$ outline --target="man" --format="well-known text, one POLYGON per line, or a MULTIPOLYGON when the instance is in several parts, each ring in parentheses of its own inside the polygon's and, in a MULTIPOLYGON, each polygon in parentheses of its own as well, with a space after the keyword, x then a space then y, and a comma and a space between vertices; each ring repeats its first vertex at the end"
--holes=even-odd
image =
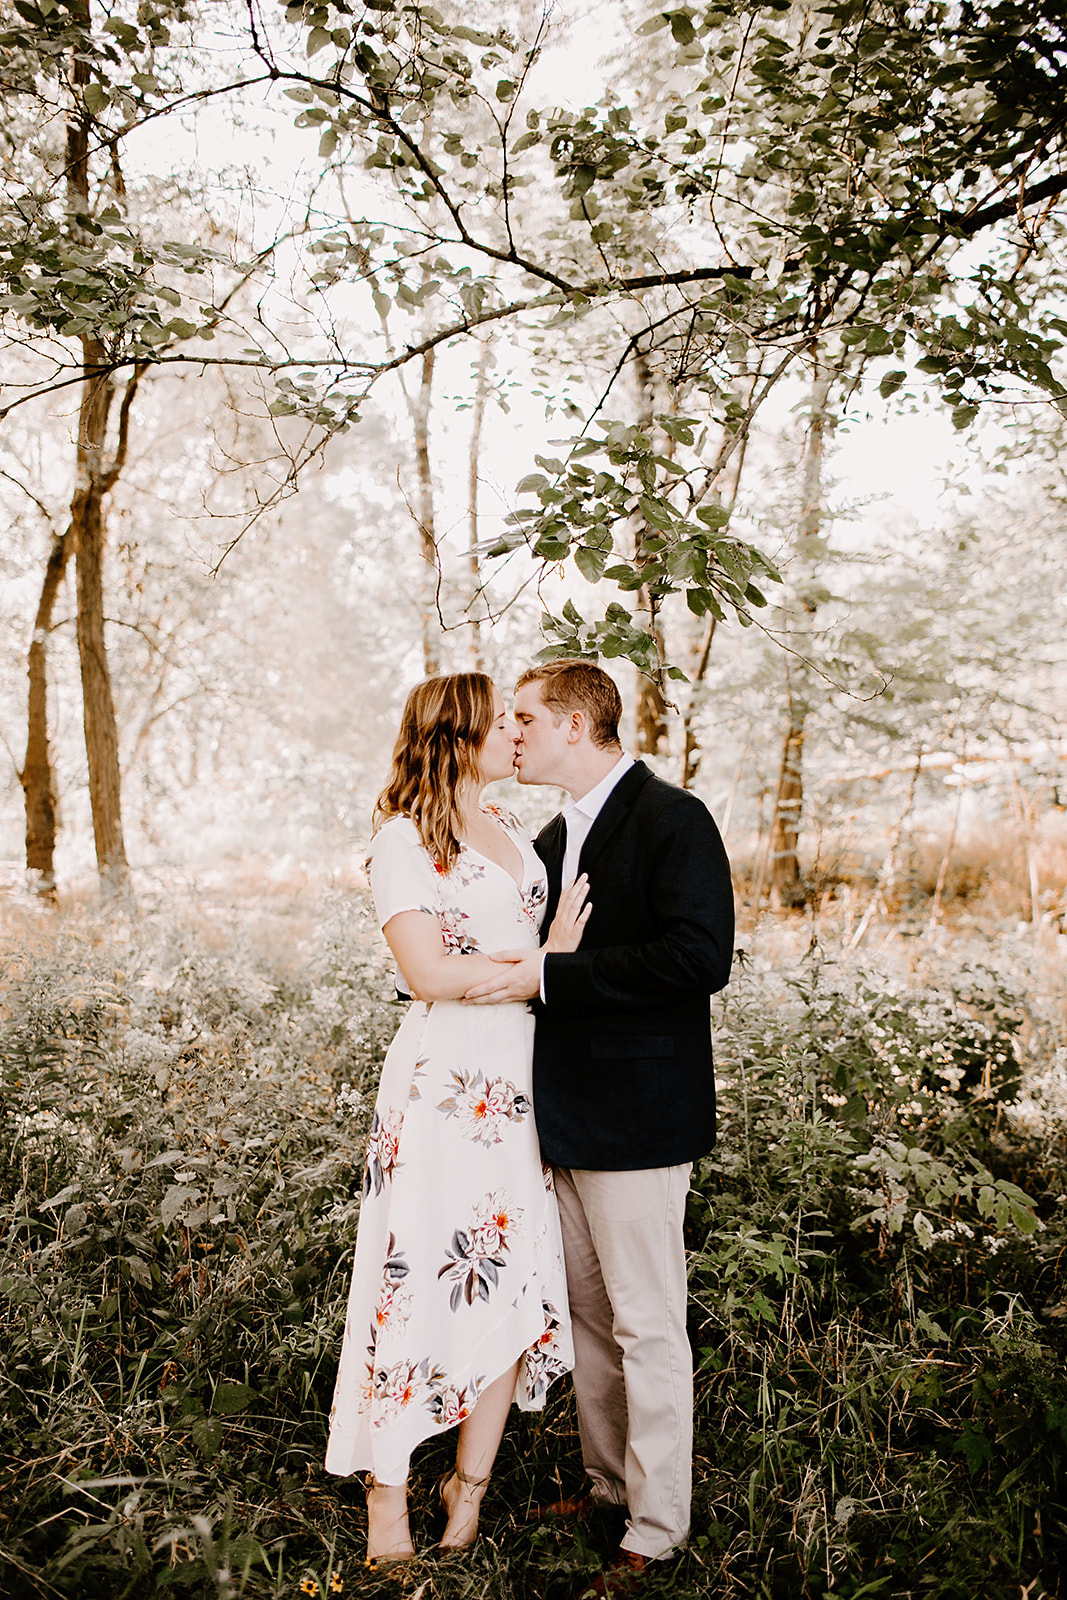
POLYGON ((620 749, 621 700, 612 679, 594 663, 563 660, 535 668, 520 677, 515 696, 519 782, 561 786, 572 800, 535 841, 549 877, 546 930, 563 889, 586 873, 592 909, 579 950, 569 954, 501 952, 502 977, 471 989, 468 1000, 535 999, 534 1103, 543 1156, 553 1166, 561 1215, 575 1345, 574 1378, 584 1462, 595 1503, 626 1507, 628 1518, 618 1560, 593 1586, 603 1596, 639 1590, 650 1565, 677 1554, 688 1534, 692 1467, 692 1357, 686 1333, 687 1284, 682 1229, 691 1166, 714 1142, 715 1105, 708 996, 727 984, 732 956, 733 902, 728 860, 716 825, 700 799, 655 777, 620 749))

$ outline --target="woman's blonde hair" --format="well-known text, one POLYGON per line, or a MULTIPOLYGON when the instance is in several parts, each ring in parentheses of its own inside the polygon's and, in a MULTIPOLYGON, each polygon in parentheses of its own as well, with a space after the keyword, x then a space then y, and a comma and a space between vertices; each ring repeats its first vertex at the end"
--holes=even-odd
POLYGON ((463 783, 478 780, 478 754, 492 728, 494 706, 492 681, 486 674, 473 672, 431 677, 413 687, 405 702, 389 778, 374 807, 374 830, 393 815, 408 815, 416 825, 423 844, 444 872, 450 871, 460 851, 457 794, 463 783))

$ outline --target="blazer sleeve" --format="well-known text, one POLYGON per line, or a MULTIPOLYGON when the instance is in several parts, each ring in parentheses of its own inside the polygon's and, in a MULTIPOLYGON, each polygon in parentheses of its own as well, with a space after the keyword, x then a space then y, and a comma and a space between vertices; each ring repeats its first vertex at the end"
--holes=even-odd
POLYGON ((733 953, 734 911, 729 862, 715 822, 701 802, 690 800, 688 804, 669 807, 657 818, 648 844, 646 893, 657 935, 651 939, 568 953, 547 953, 544 968, 544 1004, 548 1013, 557 1016, 602 1009, 642 1009, 720 990, 728 983, 733 953))

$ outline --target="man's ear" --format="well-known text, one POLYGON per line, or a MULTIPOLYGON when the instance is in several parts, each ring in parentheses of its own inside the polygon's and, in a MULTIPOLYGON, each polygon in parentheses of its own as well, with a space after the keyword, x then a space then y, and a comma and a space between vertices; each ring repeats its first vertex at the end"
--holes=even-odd
POLYGON ((569 713, 567 733, 567 743, 576 744, 581 742, 585 734, 587 722, 586 714, 580 710, 573 710, 569 713))

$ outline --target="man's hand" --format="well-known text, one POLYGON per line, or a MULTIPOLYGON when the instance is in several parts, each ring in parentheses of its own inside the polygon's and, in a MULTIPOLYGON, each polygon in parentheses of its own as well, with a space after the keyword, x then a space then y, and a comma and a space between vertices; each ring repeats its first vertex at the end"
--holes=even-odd
POLYGON ((541 951, 514 950, 493 953, 490 959, 501 964, 500 976, 472 986, 463 997, 464 1003, 481 1004, 492 1004, 510 1001, 525 1001, 539 995, 543 955, 541 951))

